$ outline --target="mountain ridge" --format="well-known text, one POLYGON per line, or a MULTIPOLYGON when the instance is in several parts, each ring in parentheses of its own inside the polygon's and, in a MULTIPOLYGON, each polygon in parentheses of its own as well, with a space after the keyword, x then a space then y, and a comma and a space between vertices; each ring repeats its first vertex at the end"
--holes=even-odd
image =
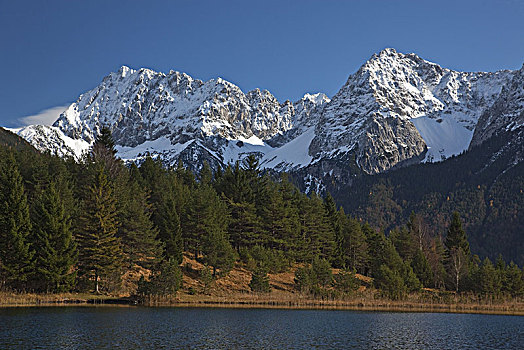
MULTIPOLYGON (((469 148, 474 135, 483 133, 476 128, 480 120, 484 129, 488 129, 485 114, 505 94, 512 98, 511 91, 518 90, 520 81, 513 82, 524 70, 513 71, 503 70, 491 73, 454 71, 425 60, 414 54, 402 54, 393 49, 384 49, 363 64, 331 99, 323 94, 305 94, 303 98, 293 103, 288 100, 280 102, 267 90, 254 89, 245 93, 234 84, 218 78, 204 82, 179 72, 159 73, 145 68, 134 70, 125 66, 106 76, 98 86, 82 95, 62 113, 52 127, 32 126, 12 130, 41 150, 48 150, 59 155, 80 157, 89 148, 102 126, 110 126, 120 158, 137 162, 149 155, 161 157, 167 165, 174 165, 181 159, 189 168, 198 169, 205 160, 215 168, 240 160, 248 154, 257 154, 262 167, 278 171, 299 172, 319 189, 327 173, 343 183, 360 171, 367 174, 382 173, 400 166, 421 162, 436 162, 464 152, 469 148)), ((517 112, 524 109, 520 102, 511 104, 517 112)), ((500 101, 501 108, 510 108, 500 101)))

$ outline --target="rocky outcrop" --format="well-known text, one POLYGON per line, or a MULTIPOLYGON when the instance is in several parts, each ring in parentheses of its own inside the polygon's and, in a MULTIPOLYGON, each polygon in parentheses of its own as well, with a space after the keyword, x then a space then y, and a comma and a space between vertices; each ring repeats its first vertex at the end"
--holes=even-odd
POLYGON ((478 122, 471 143, 470 148, 477 146, 491 137, 499 133, 507 131, 514 130, 524 127, 524 64, 521 69, 517 71, 508 85, 503 88, 499 96, 492 106, 485 110, 478 122))

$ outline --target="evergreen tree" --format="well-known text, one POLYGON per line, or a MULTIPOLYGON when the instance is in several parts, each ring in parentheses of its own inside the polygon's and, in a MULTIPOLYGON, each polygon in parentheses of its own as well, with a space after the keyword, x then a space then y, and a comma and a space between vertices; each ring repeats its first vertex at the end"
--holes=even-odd
POLYGON ((441 237, 436 237, 430 242, 430 247, 428 253, 428 261, 430 265, 432 273, 432 278, 434 287, 439 289, 443 289, 445 285, 446 273, 444 264, 445 256, 445 249, 441 241, 441 237))
POLYGON ((304 195, 301 197, 300 206, 301 232, 303 249, 308 254, 303 257, 309 259, 316 257, 329 260, 333 257, 336 247, 333 227, 330 223, 322 201, 315 193, 309 198, 304 195))
POLYGON ((115 148, 115 145, 110 128, 106 126, 103 126, 100 130, 100 131, 95 141, 95 144, 102 146, 108 150, 109 150, 114 156, 117 152, 115 148))
POLYGON ((61 292, 70 290, 73 286, 76 278, 76 273, 73 268, 77 261, 78 252, 77 247, 72 235, 70 215, 66 209, 55 182, 51 182, 47 188, 39 191, 39 195, 36 200, 33 218, 34 225, 33 242, 35 250, 35 262, 36 266, 35 277, 37 283, 36 287, 43 291, 61 292))
POLYGON ((512 261, 507 268, 506 272, 507 290, 513 297, 520 297, 524 295, 524 271, 519 269, 517 265, 512 261))
POLYGON ((200 169, 199 178, 200 184, 211 185, 211 183, 213 179, 213 174, 208 162, 204 161, 203 165, 201 171, 200 169))
POLYGON ((401 275, 397 270, 393 270, 385 264, 381 264, 379 268, 376 275, 374 282, 376 287, 389 298, 395 300, 401 299, 405 294, 407 290, 403 279, 401 275))
POLYGON ((215 276, 217 268, 227 273, 233 265, 235 255, 227 236, 228 213, 226 204, 221 201, 212 187, 202 183, 195 191, 187 211, 185 237, 189 249, 194 252, 196 259, 201 251, 204 255, 204 259, 206 263, 213 267, 213 273, 215 276))
POLYGON ((153 216, 155 224, 158 229, 158 236, 164 247, 164 254, 167 259, 173 258, 179 265, 182 261, 183 257, 183 243, 182 232, 179 215, 176 209, 176 201, 173 195, 166 193, 161 202, 157 203, 157 207, 155 211, 155 215, 153 216))
POLYGON ((460 216, 458 212, 453 212, 451 222, 448 228, 445 242, 445 246, 448 252, 450 252, 455 248, 459 249, 460 248, 467 258, 471 256, 470 249, 466 234, 462 226, 462 222, 460 216))
POLYGON ((412 260, 411 264, 413 271, 424 287, 430 287, 434 285, 433 278, 433 274, 429 263, 423 251, 419 249, 417 249, 415 254, 412 260))
POLYGON ((261 221, 256 212, 256 208, 255 203, 249 202, 235 202, 231 199, 227 199, 229 210, 231 214, 228 230, 230 235, 230 239, 235 248, 238 250, 242 247, 252 247, 258 244, 264 244, 261 231, 261 221))
POLYGON ((138 294, 145 295, 163 295, 161 296, 175 295, 182 286, 183 282, 183 274, 178 264, 172 258, 167 260, 163 260, 155 270, 152 275, 149 281, 147 281, 142 277, 138 284, 138 294))
POLYGON ((481 293, 485 295, 493 295, 497 292, 496 279, 496 270, 491 261, 487 258, 485 258, 480 269, 480 276, 479 280, 481 293))
POLYGON ((257 267, 253 273, 252 276, 251 280, 249 284, 250 289, 254 292, 265 293, 271 292, 271 288, 269 282, 269 278, 266 269, 265 269, 261 267, 257 267))
POLYGON ((368 260, 368 247, 365 236, 358 221, 355 219, 347 217, 341 208, 340 214, 341 232, 341 237, 338 250, 340 252, 343 264, 347 268, 363 272, 368 260))
MULTIPOLYGON (((334 241, 334 250, 332 255, 332 261, 335 266, 343 266, 342 255, 340 247, 341 243, 343 239, 341 218, 346 215, 340 213, 337 209, 335 202, 333 198, 329 192, 324 199, 324 209, 326 214, 327 220, 331 227, 333 233, 334 241)), ((343 212, 343 208, 339 209, 343 212)))
POLYGON ((122 260, 122 250, 121 243, 117 236, 119 223, 117 222, 116 201, 113 195, 113 191, 106 176, 103 166, 99 166, 92 184, 87 189, 84 202, 84 212, 81 218, 82 228, 78 236, 79 248, 79 271, 81 275, 94 282, 95 292, 100 292, 100 282, 106 282, 107 288, 110 282, 109 279, 115 276, 119 277, 122 260))
POLYGON ((147 157, 139 169, 142 181, 144 186, 150 193, 149 202, 152 206, 152 213, 151 218, 158 232, 158 237, 164 247, 164 256, 168 259, 172 258, 178 263, 182 262, 183 243, 181 222, 180 218, 182 209, 186 206, 189 199, 189 190, 175 174, 171 171, 166 171, 160 161, 147 157))
POLYGON ((88 160, 88 164, 96 163, 97 164, 103 164, 106 174, 114 186, 115 184, 120 185, 126 185, 121 181, 117 181, 117 177, 123 176, 124 170, 122 161, 118 158, 116 158, 116 151, 114 142, 112 138, 110 129, 107 127, 102 127, 92 147, 88 160))
POLYGON ((369 276, 372 276, 379 271, 380 266, 384 263, 383 253, 386 242, 386 239, 383 233, 375 231, 369 224, 365 223, 361 226, 362 231, 366 238, 366 243, 368 248, 368 252, 369 260, 367 268, 367 272, 369 276))
POLYGON ((462 223, 458 212, 454 212, 452 216, 451 222, 448 228, 445 244, 446 250, 446 262, 450 283, 454 290, 458 292, 461 287, 461 283, 468 272, 471 255, 469 244, 467 240, 466 233, 462 227, 462 223))
POLYGON ((417 250, 418 246, 416 241, 410 230, 406 226, 399 229, 395 229, 390 232, 390 238, 401 258, 405 261, 411 261, 417 250))
POLYGON ((322 259, 316 256, 311 265, 311 272, 312 280, 319 286, 325 288, 331 285, 333 278, 331 267, 330 263, 326 259, 322 259))
POLYGON ((268 184, 267 192, 262 205, 261 203, 263 229, 267 236, 267 246, 273 249, 281 250, 288 254, 294 258, 296 257, 297 242, 300 222, 296 203, 298 199, 298 194, 295 188, 288 182, 287 178, 284 174, 280 183, 274 184, 268 184))
POLYGON ((29 209, 22 179, 13 154, 11 151, 0 153, 0 283, 15 289, 24 289, 27 285, 28 279, 34 268, 33 259, 34 252, 30 245, 29 241, 32 228, 29 213, 29 209))
POLYGON ((161 242, 157 240, 158 231, 154 226, 151 220, 151 204, 148 203, 146 194, 135 180, 130 178, 127 182, 127 191, 125 201, 121 204, 122 208, 120 215, 120 223, 118 234, 122 241, 123 251, 125 256, 126 264, 129 268, 134 268, 135 265, 150 269, 161 258, 162 250, 161 242))

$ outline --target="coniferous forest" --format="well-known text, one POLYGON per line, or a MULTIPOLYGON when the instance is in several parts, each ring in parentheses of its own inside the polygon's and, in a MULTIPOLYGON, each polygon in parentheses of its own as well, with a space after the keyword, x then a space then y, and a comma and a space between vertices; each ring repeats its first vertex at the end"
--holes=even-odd
POLYGON ((262 293, 270 291, 268 274, 295 269, 295 289, 301 293, 322 296, 335 292, 339 295, 354 293, 362 283, 356 274, 372 278, 372 284, 385 298, 398 299, 426 288, 455 292, 467 292, 490 297, 522 297, 524 293, 524 272, 517 265, 500 257, 494 262, 487 258, 481 260, 470 248, 460 211, 446 219, 446 233, 432 232, 422 216, 413 211, 408 220, 392 227, 386 234, 356 216, 347 215, 328 193, 324 198, 316 194, 304 195, 283 174, 277 178, 261 171, 255 155, 215 172, 205 163, 197 175, 180 165, 167 169, 159 159, 146 158, 140 165, 125 165, 117 156, 109 130, 103 129, 89 154, 80 162, 38 152, 23 144, 2 142, 0 153, 0 290, 31 291, 46 293, 81 291, 101 293, 119 293, 124 280, 135 280, 133 293, 140 295, 170 295, 182 288, 183 256, 188 255, 206 265, 199 277, 205 286, 227 274, 237 263, 247 266, 252 274, 249 286, 253 292, 262 293))

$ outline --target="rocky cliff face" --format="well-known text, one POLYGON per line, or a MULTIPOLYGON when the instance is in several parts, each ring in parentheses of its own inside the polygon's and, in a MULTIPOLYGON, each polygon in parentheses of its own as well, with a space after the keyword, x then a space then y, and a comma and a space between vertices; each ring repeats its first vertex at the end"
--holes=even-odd
POLYGON ((507 166, 514 166, 524 160, 524 64, 521 69, 516 71, 510 83, 503 87, 502 91, 491 107, 485 110, 481 116, 477 125, 469 149, 478 146, 489 139, 494 136, 505 134, 506 138, 506 145, 494 155, 491 160, 493 162, 504 156, 513 160, 507 166))
POLYGON ((410 159, 422 158, 426 161, 438 161, 466 150, 479 117, 483 110, 491 105, 500 93, 501 89, 511 78, 513 73, 508 70, 494 73, 464 73, 442 68, 436 64, 424 60, 413 54, 406 55, 391 49, 385 49, 377 55, 373 55, 355 74, 351 75, 346 83, 325 108, 320 121, 317 125, 316 137, 310 147, 310 152, 320 159, 334 150, 342 151, 358 149, 357 161, 365 172, 372 174, 385 171, 410 159))
POLYGON ((179 72, 160 73, 147 69, 134 70, 125 67, 105 77, 100 85, 80 96, 59 118, 52 127, 32 126, 15 130, 39 149, 52 151, 62 156, 71 155, 78 157, 89 148, 102 126, 111 127, 120 158, 136 162, 148 154, 162 157, 167 164, 175 164, 180 158, 187 165, 197 170, 204 160, 217 167, 233 162, 253 153, 259 156, 262 167, 297 173, 310 188, 318 189, 328 176, 333 181, 348 182, 356 172, 373 174, 411 163, 439 161, 466 150, 475 131, 473 144, 481 142, 498 130, 522 126, 522 69, 516 72, 468 73, 454 71, 424 60, 414 54, 401 54, 392 49, 385 49, 368 60, 330 100, 325 94, 307 94, 297 102, 279 102, 269 91, 257 89, 244 94, 236 85, 219 78, 204 82, 179 72))
POLYGON ((524 65, 520 70, 516 71, 510 83, 503 87, 502 92, 491 106, 485 110, 479 120, 472 139, 470 147, 477 146, 494 135, 509 130, 516 130, 524 126, 524 65))

